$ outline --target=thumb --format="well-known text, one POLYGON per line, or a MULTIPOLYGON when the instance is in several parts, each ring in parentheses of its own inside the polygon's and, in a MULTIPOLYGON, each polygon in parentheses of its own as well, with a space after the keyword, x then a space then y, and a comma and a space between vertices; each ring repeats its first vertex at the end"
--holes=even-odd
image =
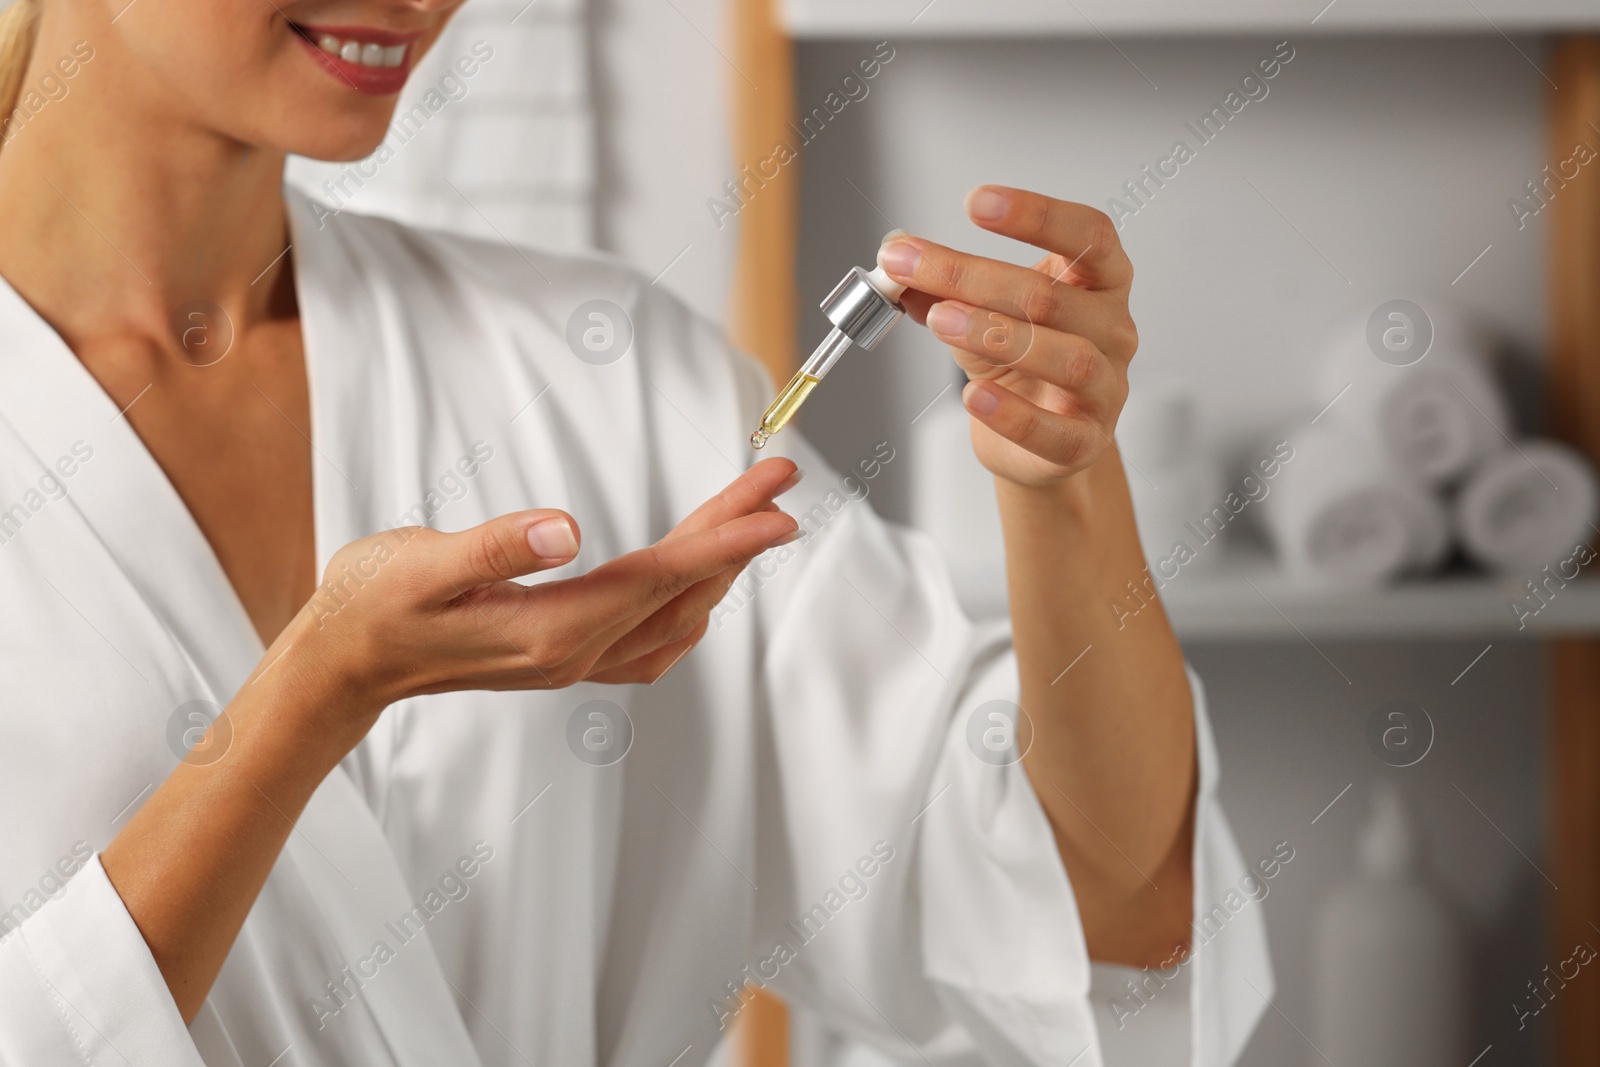
POLYGON ((465 588, 509 579, 562 565, 575 557, 579 546, 578 528, 570 516, 558 510, 535 510, 504 515, 462 532, 445 535, 438 543, 436 551, 442 572, 458 587, 465 588))

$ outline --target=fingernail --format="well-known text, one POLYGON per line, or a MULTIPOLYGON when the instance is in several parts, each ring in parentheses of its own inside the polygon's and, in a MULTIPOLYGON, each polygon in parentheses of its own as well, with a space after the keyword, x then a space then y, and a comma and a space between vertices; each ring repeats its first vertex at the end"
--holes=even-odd
POLYGON ((772 497, 775 498, 784 494, 796 486, 801 480, 805 473, 803 469, 798 468, 773 491, 772 497))
POLYGON ((940 302, 930 308, 926 317, 926 324, 934 333, 948 337, 965 338, 970 320, 969 312, 961 305, 949 302, 940 302))
POLYGON ((573 556, 577 550, 577 542, 570 523, 561 517, 542 520, 529 528, 526 535, 530 546, 537 555, 544 559, 563 559, 573 556))
POLYGON ((880 246, 887 243, 892 240, 902 237, 909 236, 908 231, 898 228, 890 230, 884 235, 880 241, 880 246))
POLYGON ((771 542, 768 547, 773 548, 780 547, 797 541, 801 535, 801 531, 796 529, 771 542))
POLYGON ((976 382, 971 382, 964 391, 963 400, 968 408, 975 413, 981 415, 991 415, 999 408, 999 398, 990 390, 980 385, 976 382))
POLYGON ((1004 217, 1010 208, 1009 198, 1000 193, 988 188, 978 188, 969 193, 966 199, 966 210, 973 219, 983 221, 995 221, 1004 217))
POLYGON ((901 277, 913 277, 921 258, 920 250, 909 242, 898 238, 880 246, 877 257, 877 262, 887 273, 901 277))

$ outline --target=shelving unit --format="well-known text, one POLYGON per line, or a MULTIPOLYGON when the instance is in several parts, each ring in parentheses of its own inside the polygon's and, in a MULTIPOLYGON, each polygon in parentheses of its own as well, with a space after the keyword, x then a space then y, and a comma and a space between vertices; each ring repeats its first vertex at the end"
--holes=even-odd
MULTIPOLYGON (((1592 936, 1587 922, 1600 911, 1600 577, 1569 582, 1523 628, 1512 605, 1526 594, 1520 583, 1468 575, 1378 589, 1329 589, 1297 584, 1281 575, 1267 557, 1242 555, 1209 572, 1184 575, 1163 593, 1173 624, 1186 641, 1421 640, 1546 641, 1551 649, 1550 868, 1563 890, 1550 896, 1553 947, 1592 936)), ((1163 37, 1405 35, 1420 39, 1473 34, 1500 38, 1522 51, 1515 37, 1553 36, 1550 59, 1538 72, 1551 85, 1545 119, 1550 150, 1558 159, 1600 124, 1600 3, 1595 0, 759 0, 756 6, 777 5, 778 34, 786 40, 1042 39, 1102 41, 1113 48, 1118 37, 1163 37)), ((1592 180, 1567 188, 1551 207, 1549 226, 1549 378, 1554 430, 1600 463, 1600 245, 1600 183, 1592 180)), ((1591 982, 1562 999, 1557 1064, 1600 1064, 1600 994, 1591 982)), ((750 1040, 746 1063, 781 1064, 780 1010, 762 1023, 772 1041, 750 1040)), ((782 123, 794 100, 767 95, 765 118, 782 123)), ((747 250, 742 270, 768 279, 775 265, 747 250)), ((790 353, 778 342, 764 352, 780 376, 787 374, 790 353)), ((968 604, 979 615, 1004 611, 1004 603, 968 604)), ((779 228, 790 238, 795 218, 785 210, 779 228)), ((792 315, 792 303, 777 302, 773 314, 792 315)), ((750 290, 790 292, 781 285, 750 290)), ((753 0, 730 0, 737 10, 753 0)))

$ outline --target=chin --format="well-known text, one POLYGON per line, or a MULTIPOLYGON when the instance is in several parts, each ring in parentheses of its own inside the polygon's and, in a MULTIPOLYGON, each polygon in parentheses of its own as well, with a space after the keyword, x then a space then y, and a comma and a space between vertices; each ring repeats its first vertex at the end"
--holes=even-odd
POLYGON ((379 116, 346 116, 339 118, 331 118, 317 124, 314 131, 298 130, 295 136, 286 139, 284 147, 287 152, 319 161, 335 163, 356 161, 367 157, 377 150, 388 130, 389 119, 392 114, 392 105, 379 116))

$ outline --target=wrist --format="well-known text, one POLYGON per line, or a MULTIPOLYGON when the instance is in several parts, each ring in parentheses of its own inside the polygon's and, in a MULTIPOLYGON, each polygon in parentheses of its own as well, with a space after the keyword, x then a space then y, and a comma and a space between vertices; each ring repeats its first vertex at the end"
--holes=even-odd
POLYGON ((300 612, 273 644, 239 692, 261 706, 262 712, 282 727, 274 733, 291 741, 312 763, 326 763, 330 770, 365 736, 389 702, 364 680, 356 655, 345 638, 330 633, 306 612, 300 612))
POLYGON ((1040 484, 1013 481, 1000 476, 996 478, 997 494, 1003 511, 1039 516, 1059 527, 1065 521, 1071 529, 1083 529, 1094 525, 1096 516, 1104 513, 1109 503, 1126 493, 1119 455, 1114 448, 1108 448, 1093 464, 1065 478, 1040 484))

